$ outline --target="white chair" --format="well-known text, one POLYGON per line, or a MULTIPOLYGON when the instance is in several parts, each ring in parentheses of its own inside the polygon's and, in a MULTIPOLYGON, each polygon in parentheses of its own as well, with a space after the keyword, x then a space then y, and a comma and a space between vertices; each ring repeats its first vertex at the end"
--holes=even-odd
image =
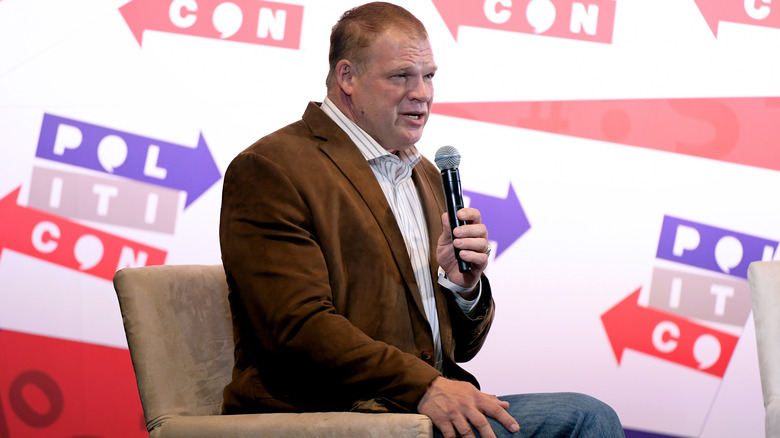
POLYGON ((759 366, 765 411, 765 429, 767 438, 780 438, 780 261, 763 261, 752 263, 749 267, 748 274, 755 325, 759 366))
POLYGON ((178 266, 158 266, 123 269, 116 273, 114 280, 147 427, 151 438, 248 437, 324 437, 343 438, 398 437, 431 438, 433 434, 430 418, 419 414, 376 414, 343 412, 255 414, 251 415, 220 415, 223 388, 230 381, 233 362, 233 342, 231 316, 227 298, 227 287, 223 266, 182 265, 178 266))

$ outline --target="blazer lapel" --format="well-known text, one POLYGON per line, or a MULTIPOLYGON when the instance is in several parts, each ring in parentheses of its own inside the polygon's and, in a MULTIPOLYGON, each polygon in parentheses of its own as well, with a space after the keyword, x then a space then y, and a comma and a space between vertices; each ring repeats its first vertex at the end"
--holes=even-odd
POLYGON ((426 172, 423 166, 428 165, 433 168, 432 164, 423 159, 414 169, 413 176, 420 198, 421 203, 426 214, 426 221, 428 230, 431 266, 431 275, 434 287, 442 347, 444 357, 449 357, 453 348, 452 342, 453 340, 447 300, 443 293, 442 288, 438 287, 438 274, 437 253, 438 240, 442 232, 441 215, 446 209, 443 203, 443 197, 434 195, 442 191, 440 176, 436 178, 436 171, 426 172))
POLYGON ((379 225, 393 255, 396 264, 407 286, 412 292, 412 296, 419 311, 424 317, 424 312, 420 294, 402 235, 391 209, 377 180, 366 160, 346 133, 322 111, 316 103, 310 103, 304 114, 303 119, 311 129, 314 136, 323 140, 321 149, 340 170, 351 183, 372 213, 379 225))

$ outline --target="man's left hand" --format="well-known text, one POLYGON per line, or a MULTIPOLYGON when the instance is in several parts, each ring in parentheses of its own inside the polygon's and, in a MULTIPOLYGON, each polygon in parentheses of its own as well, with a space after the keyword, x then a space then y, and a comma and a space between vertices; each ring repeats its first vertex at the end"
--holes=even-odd
MULTIPOLYGON (((481 274, 487 266, 489 257, 489 245, 487 229, 481 222, 481 215, 478 209, 464 208, 457 212, 458 219, 465 221, 466 225, 458 226, 451 234, 448 216, 445 212, 442 216, 443 231, 438 241, 437 254, 437 261, 444 270, 449 280, 462 287, 473 290, 479 282, 481 274), (471 272, 460 273, 453 247, 460 249, 460 256, 463 261, 471 263, 471 272)), ((473 293, 460 294, 466 299, 473 299, 473 293)))

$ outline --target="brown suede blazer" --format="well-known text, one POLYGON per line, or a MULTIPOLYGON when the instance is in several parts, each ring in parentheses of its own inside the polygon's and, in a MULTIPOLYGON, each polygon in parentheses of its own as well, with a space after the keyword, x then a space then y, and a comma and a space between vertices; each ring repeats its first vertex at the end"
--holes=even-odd
MULTIPOLYGON (((369 165, 350 138, 312 101, 302 119, 258 141, 235 158, 225 173, 220 229, 222 255, 229 286, 235 338, 235 364, 232 381, 225 389, 223 413, 299 411, 370 410, 413 411, 438 371, 432 365, 433 341, 405 244, 391 210, 369 165)), ((482 346, 493 317, 493 303, 489 284, 483 276, 482 296, 474 318, 468 318, 455 304, 451 293, 436 284, 436 251, 444 205, 440 174, 425 158, 414 169, 413 176, 426 216, 430 241, 431 276, 434 283, 444 359, 444 375, 476 384, 476 380, 454 362, 470 360, 482 346)))

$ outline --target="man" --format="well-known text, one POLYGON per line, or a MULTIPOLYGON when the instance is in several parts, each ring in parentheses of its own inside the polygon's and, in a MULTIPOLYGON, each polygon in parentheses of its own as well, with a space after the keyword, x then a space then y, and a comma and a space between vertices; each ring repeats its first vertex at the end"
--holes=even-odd
POLYGON ((419 412, 429 416, 443 437, 470 436, 473 427, 482 437, 493 437, 495 432, 558 433, 562 430, 592 430, 603 438, 608 430, 623 432, 613 411, 596 400, 578 395, 513 396, 511 403, 478 391, 476 379, 455 363, 470 360, 482 346, 493 318, 494 307, 489 283, 482 274, 488 262, 489 244, 478 210, 465 208, 457 216, 468 223, 449 233, 439 172, 415 148, 430 114, 436 66, 424 26, 405 9, 385 3, 371 3, 346 12, 332 30, 327 97, 322 104, 310 103, 301 120, 258 141, 234 159, 225 175, 220 236, 236 339, 236 360, 232 382, 224 389, 224 413, 339 410, 419 412), (459 273, 452 246, 459 248, 462 259, 472 264, 472 272, 459 273))

